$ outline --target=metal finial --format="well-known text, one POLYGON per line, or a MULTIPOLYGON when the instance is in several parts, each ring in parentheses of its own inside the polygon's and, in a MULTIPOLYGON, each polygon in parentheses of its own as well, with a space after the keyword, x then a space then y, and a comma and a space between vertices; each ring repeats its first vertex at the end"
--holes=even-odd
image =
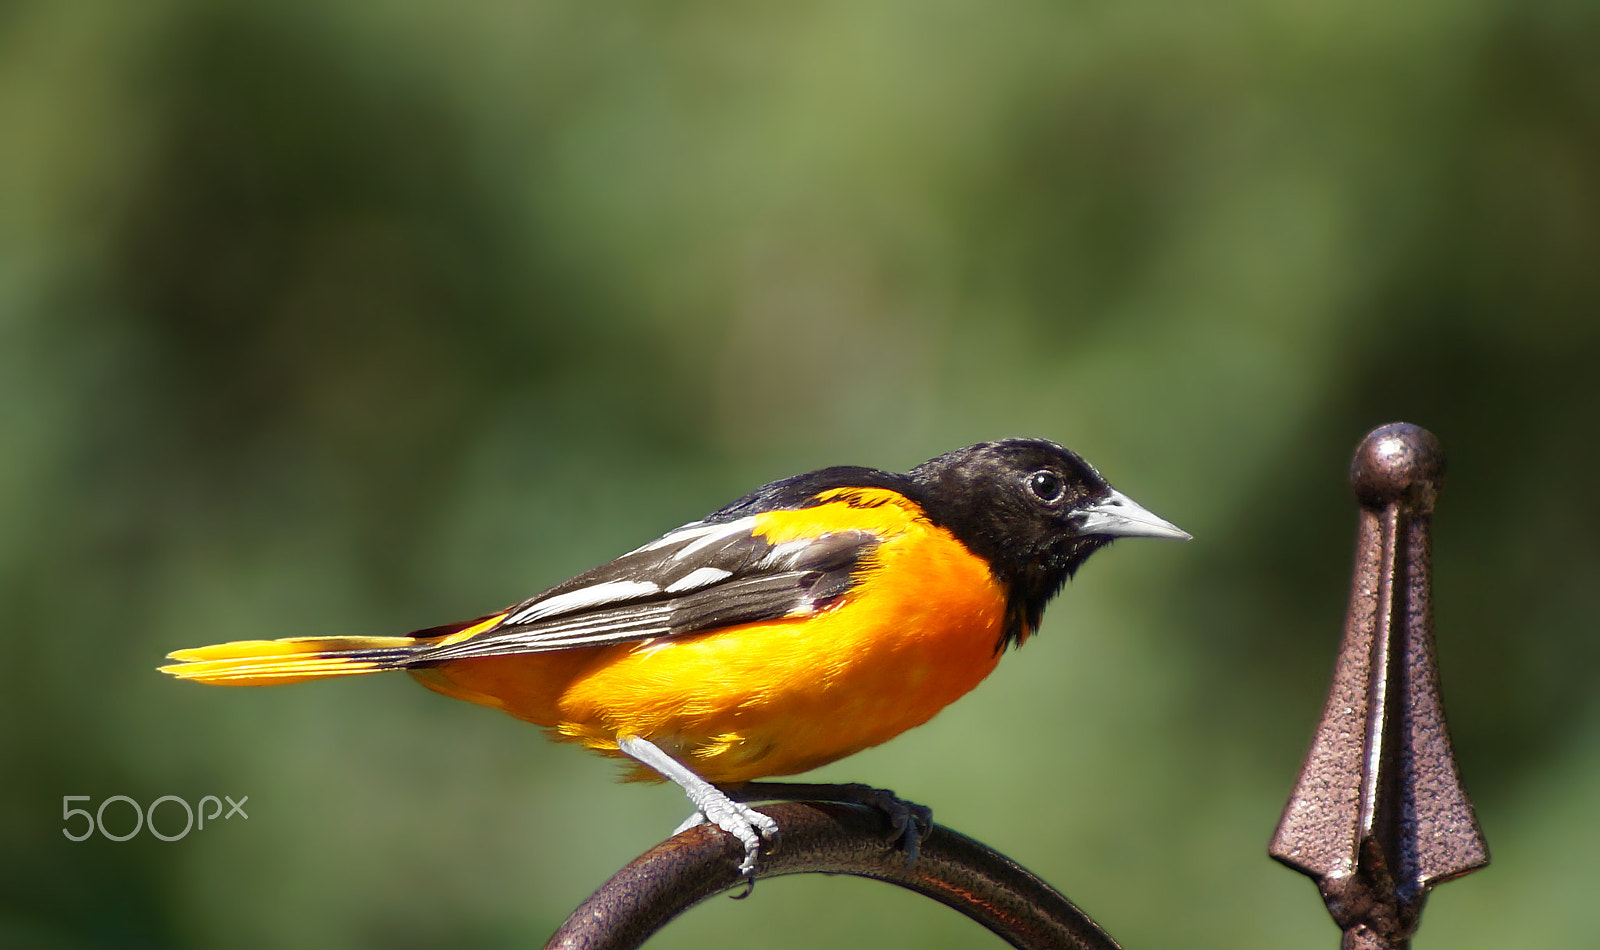
POLYGON ((1349 614, 1327 702, 1308 756, 1268 851, 1273 857, 1316 879, 1331 915, 1343 931, 1344 950, 1404 950, 1416 929, 1427 893, 1432 886, 1486 865, 1487 848, 1457 771, 1440 702, 1432 627, 1430 518, 1445 465, 1437 438, 1420 427, 1398 422, 1372 431, 1358 447, 1352 466, 1352 483, 1362 507, 1349 614))
POLYGON ((1412 514, 1430 514, 1445 467, 1443 451, 1436 437, 1425 429, 1405 423, 1395 423, 1374 429, 1357 448, 1351 467, 1351 480, 1358 499, 1365 508, 1381 509, 1391 504, 1407 506, 1412 514))

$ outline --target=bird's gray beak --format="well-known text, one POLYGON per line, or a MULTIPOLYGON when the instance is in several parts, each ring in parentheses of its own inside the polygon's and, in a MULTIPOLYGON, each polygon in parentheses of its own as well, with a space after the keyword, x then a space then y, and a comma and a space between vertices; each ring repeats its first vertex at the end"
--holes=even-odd
POLYGON ((1078 533, 1082 535, 1101 535, 1117 537, 1145 537, 1190 540, 1191 535, 1169 522, 1155 515, 1122 493, 1112 489, 1108 497, 1079 511, 1078 533))

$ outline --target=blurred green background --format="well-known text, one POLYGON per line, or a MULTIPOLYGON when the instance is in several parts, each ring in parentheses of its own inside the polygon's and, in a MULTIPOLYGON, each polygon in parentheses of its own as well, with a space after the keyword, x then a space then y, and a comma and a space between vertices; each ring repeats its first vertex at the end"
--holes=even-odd
MULTIPOLYGON (((1365 430, 1399 418, 1431 427, 1452 457, 1436 523, 1438 620, 1444 691, 1462 767, 1496 862, 1434 895, 1416 947, 1594 946, 1600 831, 1599 583, 1600 7, 1583 1, 741 4, 22 2, 0 3, 0 578, 8 678, 0 697, 0 945, 37 947, 536 946, 609 873, 664 836, 687 810, 676 789, 615 785, 615 768, 494 712, 437 697, 401 676, 230 692, 173 682, 153 671, 167 650, 230 639, 404 630, 479 614, 542 589, 776 477, 840 462, 900 469, 970 441, 1027 433, 1074 445, 1125 491, 1195 534, 1192 544, 1124 543, 1094 560, 1050 612, 1042 635, 931 725, 816 774, 892 787, 1061 887, 1130 948, 1330 948, 1338 938, 1310 883, 1263 853, 1318 715, 1344 610, 1355 520, 1345 466, 1365 430), (199 797, 249 795, 248 814, 173 842, 63 839, 62 796, 199 797)), ((871 881, 773 880, 746 903, 715 899, 665 930, 657 947, 998 946, 947 910, 871 881)))

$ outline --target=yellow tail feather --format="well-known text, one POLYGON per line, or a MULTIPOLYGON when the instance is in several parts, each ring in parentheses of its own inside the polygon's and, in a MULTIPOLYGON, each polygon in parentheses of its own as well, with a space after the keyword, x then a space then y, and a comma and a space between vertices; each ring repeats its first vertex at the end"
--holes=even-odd
POLYGON ((438 642, 437 638, 387 637, 344 637, 238 641, 175 651, 167 657, 180 662, 158 668, 178 678, 212 684, 238 686, 276 685, 315 679, 403 668, 405 659, 438 642))

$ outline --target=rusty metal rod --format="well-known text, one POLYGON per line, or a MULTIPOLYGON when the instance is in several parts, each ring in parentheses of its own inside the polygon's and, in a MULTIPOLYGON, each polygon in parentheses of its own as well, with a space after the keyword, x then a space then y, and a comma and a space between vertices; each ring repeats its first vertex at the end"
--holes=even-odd
MULTIPOLYGON (((796 873, 848 874, 881 880, 921 893, 959 911, 1022 950, 1118 950, 1117 944, 1063 895, 1010 859, 963 835, 936 824, 923 843, 916 863, 908 865, 903 849, 889 842, 889 824, 880 812, 857 806, 791 802, 761 807, 781 825, 780 842, 762 853, 756 876, 761 879, 796 873)), ((575 911, 546 945, 547 950, 631 950, 683 911, 716 894, 744 887, 736 871, 744 849, 734 838, 703 824, 660 844, 622 869, 575 911)))
POLYGON ((1272 857, 1314 878, 1340 931, 1344 950, 1407 950, 1431 887, 1488 864, 1487 848, 1455 763, 1439 695, 1431 603, 1431 516, 1444 470, 1444 456, 1435 436, 1416 426, 1398 422, 1372 431, 1356 450, 1350 478, 1361 506, 1355 569, 1345 631, 1323 715, 1298 780, 1268 851, 1272 857))

